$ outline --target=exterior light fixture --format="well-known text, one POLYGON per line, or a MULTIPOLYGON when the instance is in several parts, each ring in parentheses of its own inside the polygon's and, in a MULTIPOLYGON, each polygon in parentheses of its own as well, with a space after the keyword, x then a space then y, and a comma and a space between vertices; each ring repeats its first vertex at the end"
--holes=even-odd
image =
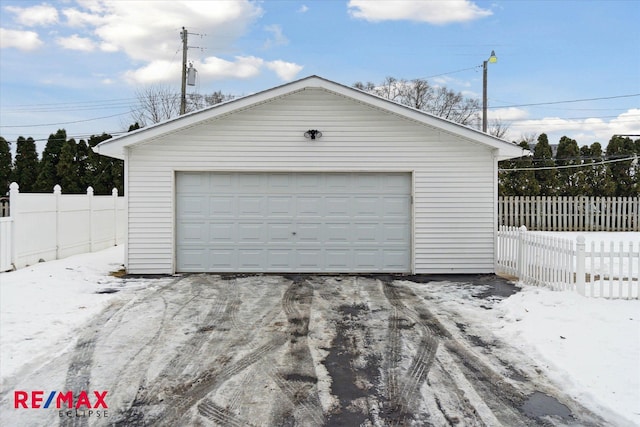
POLYGON ((482 128, 483 132, 487 133, 487 63, 496 63, 498 59, 493 49, 490 56, 487 60, 483 61, 483 109, 482 124, 482 128))
POLYGON ((304 133, 304 137, 310 139, 314 140, 321 137, 322 136, 322 132, 318 130, 316 130, 310 129, 304 133))

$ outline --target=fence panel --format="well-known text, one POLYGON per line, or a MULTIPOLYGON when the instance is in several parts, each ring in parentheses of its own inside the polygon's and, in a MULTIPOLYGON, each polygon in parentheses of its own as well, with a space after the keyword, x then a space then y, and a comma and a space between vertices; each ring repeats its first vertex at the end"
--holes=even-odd
POLYGON ((527 196, 519 197, 509 196, 499 198, 498 204, 500 225, 513 226, 518 227, 524 225, 530 230, 543 231, 640 231, 640 197, 551 197, 543 196, 531 197, 527 196))
POLYGON ((13 237, 12 228, 13 222, 11 217, 0 217, 0 273, 12 269, 12 241, 13 237))
POLYGON ((602 241, 598 244, 592 241, 588 249, 585 253, 586 273, 585 283, 586 281, 585 291, 588 296, 608 298, 640 299, 640 288, 639 284, 640 274, 640 242, 616 242, 610 242, 606 243, 602 241))
POLYGON ((118 197, 115 188, 111 196, 93 196, 93 189, 89 187, 86 195, 63 195, 60 186, 55 186, 53 194, 29 193, 20 193, 18 185, 13 182, 10 187, 11 217, 4 221, 0 240, 1 257, 9 256, 8 260, 0 259, 1 272, 13 268, 19 268, 39 262, 63 258, 71 255, 99 250, 124 242, 126 219, 126 206, 123 197, 118 197), (5 222, 12 225, 5 229, 5 222))
POLYGON ((587 296, 609 298, 640 299, 640 242, 608 242, 593 242, 585 248, 584 237, 578 236, 577 243, 572 240, 528 232, 526 227, 499 226, 496 256, 496 272, 515 276, 525 284, 544 286, 559 290, 575 290, 587 296))

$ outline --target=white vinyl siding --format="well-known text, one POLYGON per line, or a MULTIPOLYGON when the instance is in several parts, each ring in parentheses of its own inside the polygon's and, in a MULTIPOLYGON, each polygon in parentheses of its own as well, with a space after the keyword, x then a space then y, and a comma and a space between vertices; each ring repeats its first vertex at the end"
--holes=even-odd
POLYGON ((291 172, 413 172, 413 273, 481 273, 494 271, 494 153, 490 147, 361 103, 326 90, 307 89, 171 133, 128 149, 129 195, 128 272, 133 273, 173 273, 175 269, 175 223, 174 178, 176 171, 291 172), (303 133, 310 129, 319 129, 324 135, 315 141, 304 138, 303 133))

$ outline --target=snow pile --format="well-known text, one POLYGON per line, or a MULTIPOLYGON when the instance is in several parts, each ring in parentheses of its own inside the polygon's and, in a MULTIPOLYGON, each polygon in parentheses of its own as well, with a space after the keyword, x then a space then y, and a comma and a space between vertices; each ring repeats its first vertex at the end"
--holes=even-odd
POLYGON ((520 348, 548 368, 545 373, 555 382, 564 386, 566 391, 580 401, 600 404, 640 425, 640 300, 608 300, 583 297, 569 291, 558 292, 544 288, 524 287, 522 291, 498 303, 494 308, 494 333, 512 345, 520 348))

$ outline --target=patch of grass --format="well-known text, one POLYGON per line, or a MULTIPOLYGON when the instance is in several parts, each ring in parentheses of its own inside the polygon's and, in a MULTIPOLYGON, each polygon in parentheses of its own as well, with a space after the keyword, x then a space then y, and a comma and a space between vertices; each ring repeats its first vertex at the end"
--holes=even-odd
POLYGON ((111 274, 109 275, 117 278, 124 278, 127 274, 126 270, 123 267, 122 269, 108 273, 111 274))

